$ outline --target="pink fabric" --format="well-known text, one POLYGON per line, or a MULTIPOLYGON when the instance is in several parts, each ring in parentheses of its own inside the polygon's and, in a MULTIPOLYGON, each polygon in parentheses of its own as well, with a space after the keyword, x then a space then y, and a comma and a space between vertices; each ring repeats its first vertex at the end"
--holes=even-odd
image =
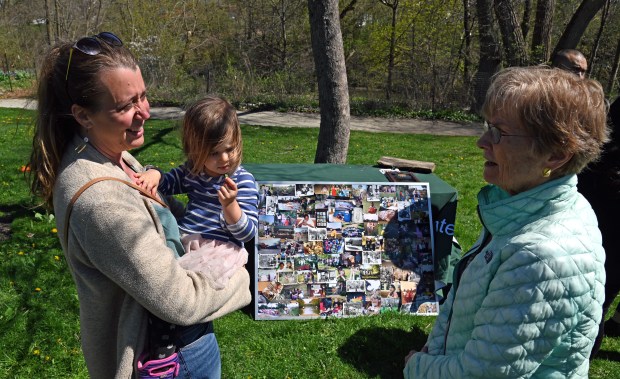
POLYGON ((229 280, 236 271, 247 263, 248 257, 248 252, 243 248, 231 242, 226 242, 210 239, 204 239, 200 234, 192 234, 181 237, 181 241, 185 249, 185 254, 179 260, 181 266, 187 270, 203 273, 210 281, 214 289, 224 289, 229 280))

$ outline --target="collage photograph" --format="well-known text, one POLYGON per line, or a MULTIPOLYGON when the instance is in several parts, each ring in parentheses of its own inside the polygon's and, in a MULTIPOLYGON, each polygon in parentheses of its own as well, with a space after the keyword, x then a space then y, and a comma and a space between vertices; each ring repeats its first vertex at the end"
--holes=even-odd
POLYGON ((438 300, 435 294, 433 255, 433 242, 429 187, 427 183, 322 183, 260 182, 259 187, 259 223, 256 247, 257 258, 256 315, 257 320, 360 316, 396 312, 420 315, 436 315, 438 311, 438 300))

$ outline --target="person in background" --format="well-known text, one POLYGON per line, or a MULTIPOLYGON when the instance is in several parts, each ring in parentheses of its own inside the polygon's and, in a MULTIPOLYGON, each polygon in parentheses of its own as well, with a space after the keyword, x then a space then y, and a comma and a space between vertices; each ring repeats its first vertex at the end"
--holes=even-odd
POLYGON ((593 80, 579 78, 562 70, 545 67, 515 67, 503 70, 494 76, 482 108, 486 130, 477 142, 484 155, 483 177, 488 184, 478 194, 478 207, 483 230, 476 244, 464 255, 455 268, 455 280, 425 345, 420 351, 414 350, 405 358, 404 378, 588 378, 589 356, 601 322, 605 277, 604 262, 605 256, 595 214, 586 199, 577 192, 577 173, 597 157, 608 138, 604 92, 600 84, 593 80))
POLYGON ((134 178, 144 167, 127 151, 144 145, 145 122, 150 116, 146 88, 136 60, 117 35, 107 32, 69 42, 61 42, 50 48, 43 58, 37 95, 38 107, 31 157, 31 190, 55 211, 61 245, 77 288, 79 303, 81 344, 90 378, 137 378, 142 355, 149 352, 148 342, 153 332, 147 322, 153 316, 179 326, 173 340, 180 365, 178 378, 219 378, 221 374, 220 352, 211 321, 250 303, 249 273, 238 268, 225 289, 218 291, 212 288, 205 276, 182 268, 166 242, 165 230, 178 230, 176 220, 168 209, 158 206, 161 198, 144 196, 132 187, 134 178), (103 177, 110 177, 122 181, 106 180, 91 185, 73 202, 72 197, 85 185, 103 177), (155 207, 161 207, 169 216, 159 219, 155 207), (69 204, 74 204, 68 219, 69 204))
MULTIPOLYGON (((620 277, 618 273, 620 269, 620 237, 617 226, 617 220, 620 213, 620 138, 617 131, 620 126, 620 98, 617 98, 610 107, 608 116, 609 124, 612 130, 611 139, 604 147, 600 160, 592 163, 578 175, 578 189, 591 204, 598 218, 598 225, 602 235, 606 256, 605 267, 607 275, 607 280, 605 284, 605 300, 602 307, 604 318, 620 291, 620 277)), ((620 304, 610 319, 600 325, 600 329, 592 353, 591 358, 595 357, 599 350, 604 336, 620 337, 620 304)))
POLYGON ((247 264, 248 254, 243 245, 253 239, 258 228, 258 188, 253 176, 241 166, 242 152, 242 140, 241 131, 235 108, 225 99, 218 97, 207 97, 198 101, 188 108, 184 116, 182 142, 187 159, 185 163, 165 174, 154 168, 136 175, 136 183, 151 193, 160 192, 165 195, 187 194, 189 199, 185 213, 178 223, 186 253, 180 259, 182 267, 202 272, 210 279, 214 288, 224 288, 228 280, 240 266, 247 264))
MULTIPOLYGON (((616 231, 616 219, 620 211, 620 144, 618 140, 616 129, 620 123, 620 100, 616 99, 610 108, 608 116, 608 123, 612 129, 610 141, 604 146, 600 159, 591 163, 583 171, 578 174, 578 190, 590 203, 597 217, 603 240, 603 244, 606 254, 605 266, 607 277, 605 285, 605 300, 602 307, 604 319, 611 305, 620 291, 620 277, 615 275, 620 267, 620 256, 616 252, 620 251, 620 240, 616 231)), ((582 74, 587 68, 586 58, 578 50, 562 50, 556 55, 557 67, 576 74, 583 78, 582 74)), ((620 304, 608 321, 602 322, 590 358, 591 360, 597 355, 605 335, 616 337, 620 336, 620 304)))
POLYGON ((585 78, 587 72, 588 66, 587 61, 584 55, 580 51, 573 49, 563 49, 556 53, 551 62, 551 66, 554 67, 571 72, 577 75, 581 78, 585 78))

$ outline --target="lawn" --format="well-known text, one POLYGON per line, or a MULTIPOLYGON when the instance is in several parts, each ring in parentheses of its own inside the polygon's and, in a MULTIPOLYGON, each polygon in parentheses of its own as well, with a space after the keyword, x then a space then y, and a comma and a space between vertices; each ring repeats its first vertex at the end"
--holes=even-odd
MULTIPOLYGON (((0 345, 5 349, 0 355, 0 378, 86 378, 87 374, 79 343, 78 302, 74 286, 57 238, 54 215, 44 211, 29 194, 23 171, 29 156, 33 127, 34 112, 0 108, 0 345)), ((421 348, 435 318, 387 314, 369 317, 299 321, 255 321, 246 313, 238 311, 216 321, 215 325, 222 352, 224 378, 397 378, 401 376, 403 358, 411 348, 421 348)), ((484 183, 481 178, 482 157, 473 137, 446 137, 381 133, 351 132, 348 164, 374 165, 380 156, 392 156, 437 163, 436 174, 458 190, 459 196, 455 235, 465 249, 473 244, 479 229, 475 206, 475 194, 484 183)), ((319 129, 243 126, 244 146, 244 161, 250 163, 312 163, 319 129)), ((141 162, 157 165, 164 168, 178 165, 183 159, 175 121, 148 121, 146 144, 133 152, 141 162)), ((600 359, 593 360, 590 372, 592 378, 620 378, 620 338, 604 340, 600 359)))

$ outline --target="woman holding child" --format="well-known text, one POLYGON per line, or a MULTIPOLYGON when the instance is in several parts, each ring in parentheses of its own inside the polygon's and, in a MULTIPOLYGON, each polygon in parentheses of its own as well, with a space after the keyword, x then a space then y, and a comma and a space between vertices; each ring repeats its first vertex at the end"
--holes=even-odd
POLYGON ((150 356, 148 319, 153 316, 172 324, 180 325, 172 337, 180 360, 179 377, 219 378, 221 367, 218 345, 210 321, 248 304, 250 300, 248 272, 242 268, 237 270, 222 290, 213 289, 204 275, 183 269, 166 241, 179 240, 175 218, 159 204, 161 199, 129 186, 144 168, 127 152, 144 144, 144 123, 150 117, 145 85, 137 61, 116 35, 105 32, 74 42, 56 44, 46 55, 41 72, 38 94, 38 115, 30 165, 34 176, 31 189, 54 209, 58 222, 58 232, 65 255, 76 285, 80 303, 80 322, 82 346, 90 378, 129 378, 138 376, 138 369, 150 356), (91 185, 72 201, 79 189, 94 179, 110 178, 91 185))
POLYGON ((604 93, 599 83, 561 70, 542 67, 507 68, 496 75, 487 93, 482 112, 486 120, 486 130, 476 144, 483 150, 485 162, 483 170, 484 179, 489 183, 478 195, 478 207, 483 229, 478 241, 455 268, 454 283, 424 347, 419 351, 413 351, 406 357, 405 378, 588 378, 589 358, 602 316, 601 308, 604 298, 604 252, 596 218, 589 203, 577 191, 577 173, 598 156, 608 136, 604 93))

